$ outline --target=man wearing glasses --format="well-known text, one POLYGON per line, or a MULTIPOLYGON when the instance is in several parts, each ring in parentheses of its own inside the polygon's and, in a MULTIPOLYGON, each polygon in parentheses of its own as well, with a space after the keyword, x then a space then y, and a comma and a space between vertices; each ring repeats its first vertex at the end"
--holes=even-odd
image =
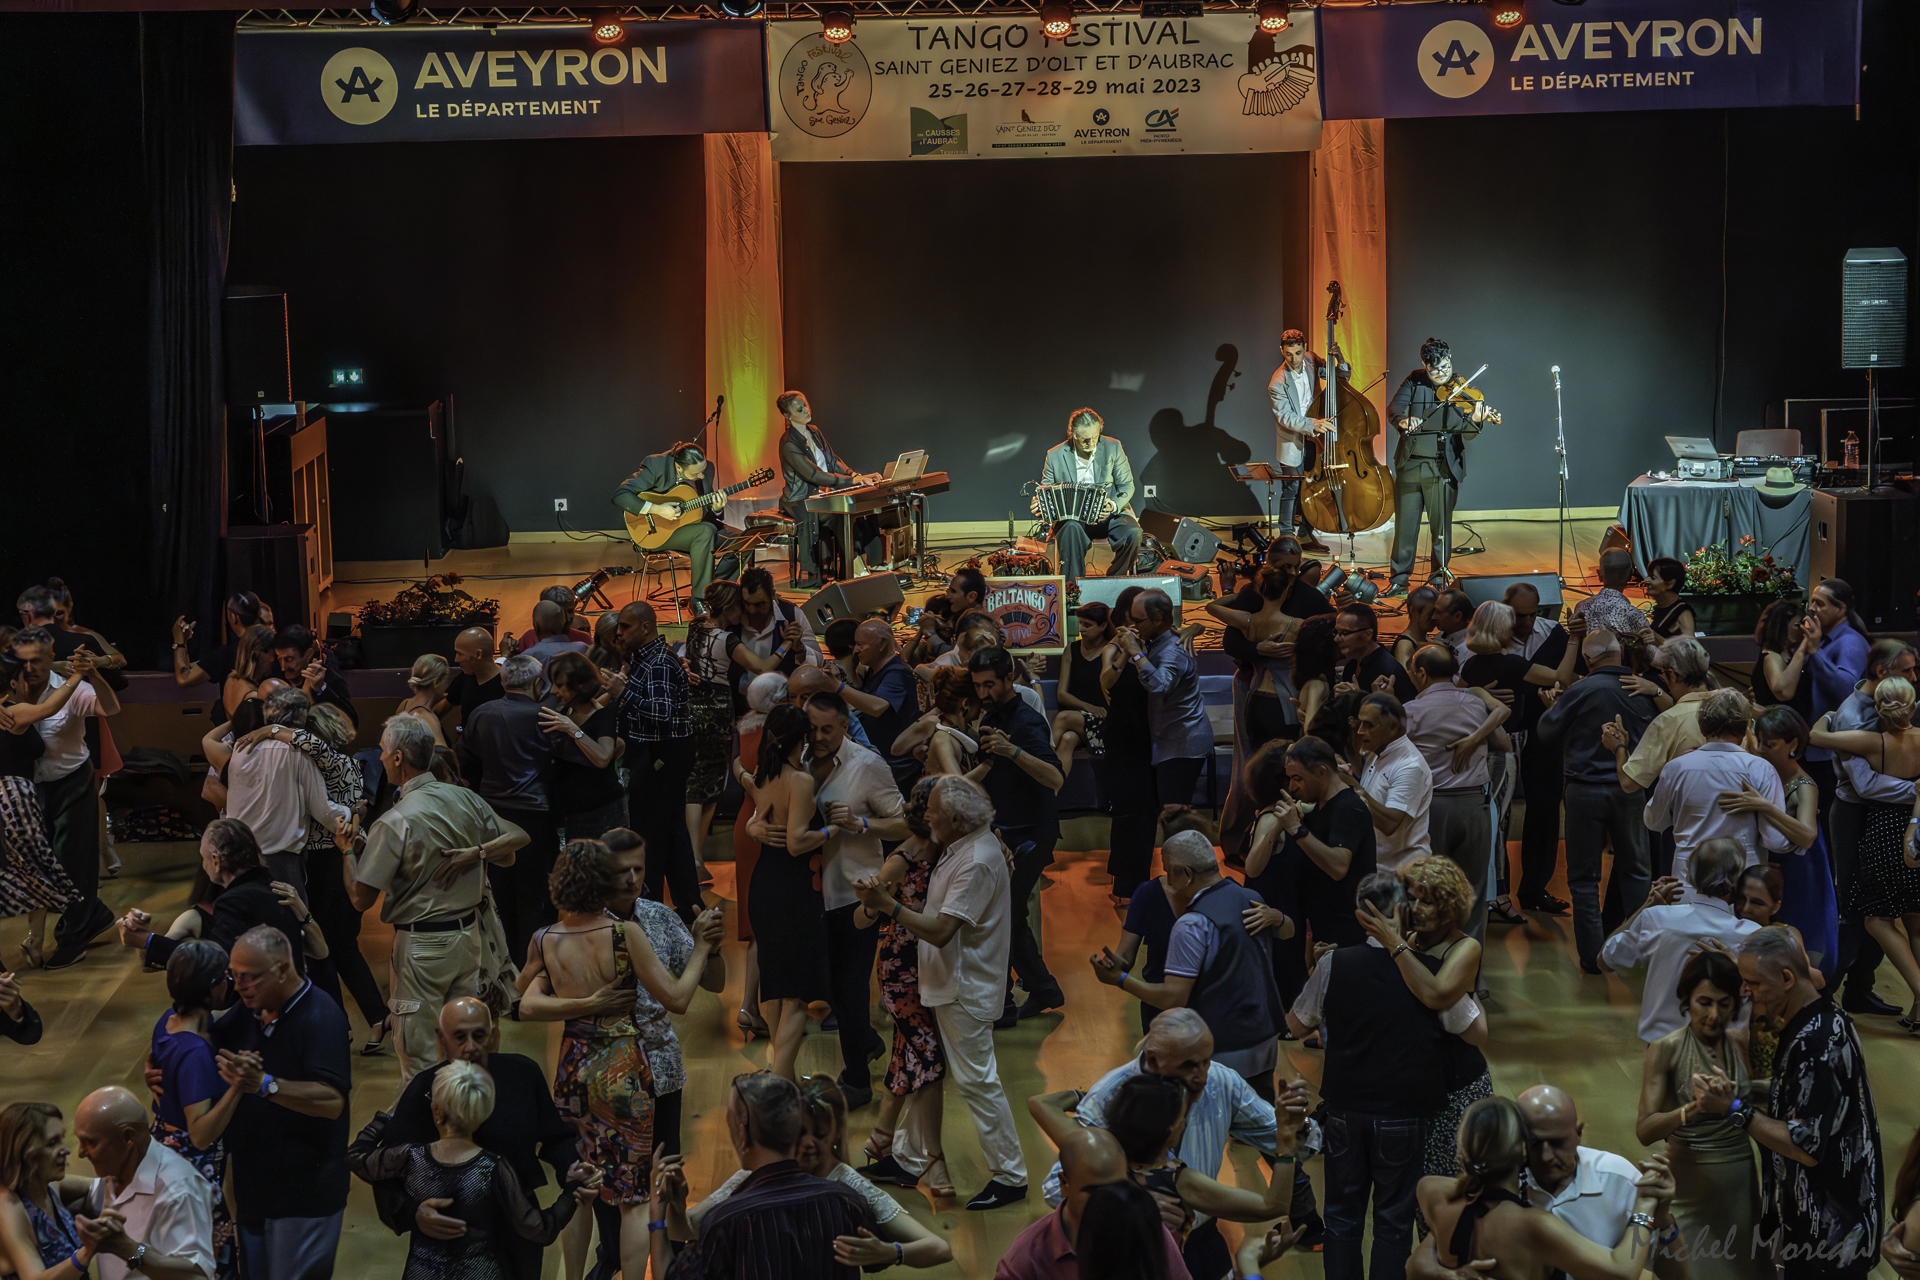
POLYGON ((1448 344, 1431 337, 1421 345, 1422 368, 1405 377, 1388 408, 1388 421, 1399 430, 1394 463, 1396 526, 1388 596, 1405 593, 1416 553, 1423 511, 1431 531, 1431 559, 1435 576, 1446 574, 1451 546, 1451 520, 1464 468, 1464 441, 1478 434, 1489 416, 1488 407, 1482 401, 1466 412, 1446 400, 1455 372, 1448 344))
POLYGON ((229 975, 238 1000, 210 1029, 220 1075, 238 1099, 234 1118, 224 1134, 232 1160, 231 1189, 234 1193, 241 1246, 249 1275, 305 1279, 331 1274, 348 1193, 349 1022, 338 1004, 293 967, 293 944, 277 929, 259 925, 242 936, 230 951, 229 975))
POLYGON ((1379 691, 1390 693, 1404 704, 1418 695, 1405 670, 1389 650, 1379 644, 1377 615, 1369 605, 1356 602, 1343 607, 1336 618, 1335 631, 1336 645, 1343 660, 1335 693, 1356 692, 1367 694, 1379 691), (1391 681, 1391 687, 1381 690, 1375 687, 1383 678, 1391 681))

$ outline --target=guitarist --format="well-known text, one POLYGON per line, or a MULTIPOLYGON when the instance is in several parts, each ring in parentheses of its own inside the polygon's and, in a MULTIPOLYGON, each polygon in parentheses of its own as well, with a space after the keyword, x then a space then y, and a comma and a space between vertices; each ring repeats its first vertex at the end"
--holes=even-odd
MULTIPOLYGON (((629 513, 641 516, 655 511, 668 520, 679 519, 683 513, 681 503, 671 500, 647 501, 647 495, 662 496, 683 483, 691 486, 699 496, 710 491, 705 479, 709 461, 698 444, 682 442, 671 446, 667 452, 646 457, 638 470, 621 484, 614 497, 614 504, 629 513)), ((708 510, 700 520, 680 527, 658 549, 686 553, 691 563, 691 594, 695 614, 705 613, 704 594, 714 575, 714 549, 720 526, 717 514, 708 510)))
POLYGON ((1416 553, 1422 512, 1426 514, 1432 537, 1432 564, 1435 576, 1446 574, 1451 544, 1451 521, 1464 468, 1464 441, 1480 433, 1490 409, 1482 400, 1468 413, 1442 399, 1442 390, 1454 377, 1453 359, 1447 343, 1431 337, 1421 345, 1422 368, 1405 377, 1388 409, 1388 421, 1400 431, 1394 462, 1396 526, 1388 597, 1405 593, 1416 553))
MULTIPOLYGON (((800 554, 800 571, 804 578, 820 581, 818 545, 821 534, 820 514, 806 510, 805 500, 825 491, 878 479, 856 473, 837 453, 814 421, 806 395, 790 389, 776 398, 776 407, 787 423, 778 448, 784 483, 780 505, 795 521, 800 554)), ((875 557, 878 525, 874 516, 863 516, 853 521, 855 539, 875 557)), ((843 564, 844 572, 851 573, 850 559, 843 564)))

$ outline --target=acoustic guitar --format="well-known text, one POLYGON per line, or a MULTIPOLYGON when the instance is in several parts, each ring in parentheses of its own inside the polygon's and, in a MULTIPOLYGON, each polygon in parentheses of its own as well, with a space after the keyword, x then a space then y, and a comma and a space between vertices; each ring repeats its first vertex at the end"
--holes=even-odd
POLYGON ((663 511, 653 511, 645 514, 623 513, 627 529, 634 543, 645 552, 657 549, 679 529, 703 519, 707 510, 721 508, 729 496, 771 480, 775 474, 772 469, 761 469, 737 484, 700 496, 691 484, 681 484, 664 493, 644 493, 637 495, 642 503, 658 505, 677 503, 681 505, 681 514, 677 519, 668 517, 663 511))

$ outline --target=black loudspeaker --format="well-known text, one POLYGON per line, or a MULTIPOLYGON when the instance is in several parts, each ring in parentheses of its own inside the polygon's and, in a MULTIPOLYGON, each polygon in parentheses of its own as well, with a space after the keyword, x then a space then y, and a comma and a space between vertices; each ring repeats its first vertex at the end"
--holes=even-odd
POLYGON ((1475 606, 1490 601, 1503 602, 1506 590, 1515 583, 1528 583, 1539 593, 1542 616, 1556 620, 1563 602, 1560 580, 1553 574, 1461 576, 1456 579, 1456 586, 1466 593, 1475 606))
POLYGON ((1212 561, 1221 544, 1220 538, 1193 519, 1149 510, 1142 513, 1140 521, 1144 532, 1158 541, 1173 559, 1187 563, 1205 564, 1212 561))
POLYGON ((238 287, 225 298, 222 320, 226 378, 226 403, 231 407, 292 403, 290 352, 286 293, 248 290, 238 287))
POLYGON ((891 573, 879 573, 864 577, 832 583, 811 597, 801 608, 816 634, 822 634, 829 623, 842 618, 863 619, 876 614, 889 613, 905 604, 900 578, 891 573))
POLYGON ((1889 549, 1920 544, 1920 501, 1898 490, 1858 491, 1814 490, 1811 495, 1811 587, 1830 577, 1842 580, 1852 588, 1855 606, 1871 629, 1893 631, 1912 631, 1916 621, 1916 593, 1920 591, 1920 558, 1889 549))
POLYGON ((1897 248, 1850 249, 1843 260, 1842 368, 1853 369, 1897 368, 1906 364, 1908 270, 1906 256, 1897 248))
POLYGON ((228 592, 253 590, 272 610, 277 629, 296 623, 316 629, 319 593, 317 556, 311 524, 280 524, 268 526, 230 527, 224 540, 228 592))

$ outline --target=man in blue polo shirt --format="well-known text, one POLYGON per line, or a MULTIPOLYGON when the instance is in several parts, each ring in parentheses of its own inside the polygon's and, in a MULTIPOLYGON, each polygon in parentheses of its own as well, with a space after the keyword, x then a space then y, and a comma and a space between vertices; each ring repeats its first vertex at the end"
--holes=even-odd
POLYGON ((269 925, 249 929, 234 945, 228 961, 238 1002, 214 1023, 211 1033, 221 1077, 239 1097, 237 1110, 224 1135, 233 1161, 230 1184, 236 1203, 240 1239, 248 1274, 282 1280, 318 1280, 331 1275, 349 1188, 345 1156, 348 1143, 349 1025, 339 1005, 295 970, 288 937, 269 925))
POLYGON ((903 795, 909 792, 923 767, 911 754, 892 755, 893 742, 918 719, 920 713, 913 670, 900 656, 891 625, 879 618, 861 622, 855 633, 855 655, 866 673, 862 689, 841 682, 836 692, 857 714, 868 743, 885 758, 903 795))

